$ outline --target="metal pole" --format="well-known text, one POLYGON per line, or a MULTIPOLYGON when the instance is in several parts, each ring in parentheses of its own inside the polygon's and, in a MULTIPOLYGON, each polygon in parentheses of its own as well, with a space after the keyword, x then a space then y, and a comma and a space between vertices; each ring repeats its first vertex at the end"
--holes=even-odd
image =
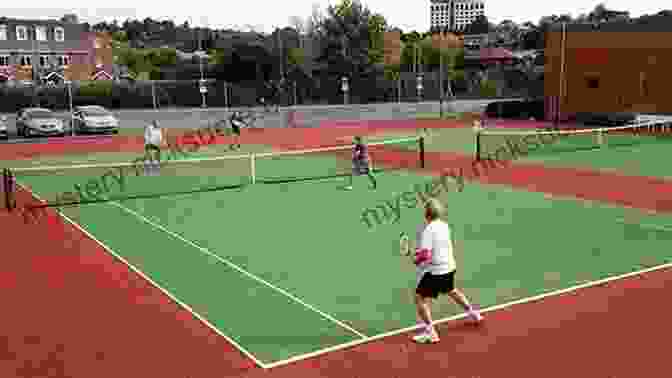
POLYGON ((153 106, 155 110, 158 110, 156 95, 155 85, 155 81, 153 79, 151 82, 152 97, 153 101, 153 106))
POLYGON ((297 85, 296 81, 295 80, 293 83, 293 90, 294 100, 293 102, 295 106, 298 105, 297 85))
POLYGON ((202 106, 203 108, 207 107, 206 100, 206 93, 200 89, 201 86, 205 87, 204 73, 203 70, 203 60, 202 55, 200 59, 199 58, 200 64, 200 69, 201 79, 199 83, 199 91, 201 91, 202 99, 202 106))
POLYGON ((556 113, 554 125, 557 129, 560 119, 562 101, 564 96, 564 85, 565 65, 566 43, 566 23, 563 22, 561 32, 561 60, 560 75, 559 90, 559 94, 557 102, 556 113))
POLYGON ((73 98, 72 94, 71 81, 68 81, 67 84, 68 94, 69 100, 69 104, 71 119, 70 127, 71 129, 71 135, 74 136, 75 134, 74 127, 74 123, 73 102, 73 98))
POLYGON ((229 105, 228 96, 228 86, 227 82, 224 82, 224 99, 225 109, 228 109, 229 105))
POLYGON ((443 73, 444 75, 443 68, 443 63, 444 59, 443 52, 439 49, 440 55, 440 68, 439 72, 440 88, 440 119, 443 119, 444 115, 443 103, 444 101, 444 86, 443 73))
POLYGON ((401 85, 402 83, 401 78, 401 74, 400 74, 397 80, 397 103, 400 104, 401 102, 401 92, 402 90, 401 85))

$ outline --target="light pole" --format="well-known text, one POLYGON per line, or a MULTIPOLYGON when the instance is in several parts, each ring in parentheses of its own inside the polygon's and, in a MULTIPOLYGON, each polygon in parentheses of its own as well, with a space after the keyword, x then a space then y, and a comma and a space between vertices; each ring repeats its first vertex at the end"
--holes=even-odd
POLYGON ((349 91, 349 87, 348 78, 346 77, 342 77, 341 82, 341 88, 343 92, 344 100, 344 104, 347 105, 349 101, 348 95, 349 91))
POLYGON ((204 74, 203 59, 206 54, 203 50, 199 49, 196 53, 199 58, 200 77, 199 84, 199 90, 201 94, 202 98, 202 102, 201 106, 204 108, 207 107, 206 98, 207 91, 206 82, 204 78, 204 74))
POLYGON ((72 88, 71 84, 73 83, 69 80, 66 80, 65 83, 67 87, 69 102, 69 108, 71 117, 70 128, 70 132, 73 137, 74 135, 74 120, 73 105, 72 88))

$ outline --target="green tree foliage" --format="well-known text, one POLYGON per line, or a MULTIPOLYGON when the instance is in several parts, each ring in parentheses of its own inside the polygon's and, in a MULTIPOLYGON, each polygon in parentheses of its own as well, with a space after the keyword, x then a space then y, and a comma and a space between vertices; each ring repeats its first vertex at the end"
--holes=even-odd
POLYGON ((160 79, 160 67, 175 66, 177 59, 176 50, 167 48, 151 49, 141 49, 131 48, 124 44, 116 44, 113 53, 116 58, 116 63, 127 67, 132 74, 139 76, 143 73, 149 76, 153 79, 160 79))
POLYGON ((315 34, 320 42, 321 48, 317 61, 323 65, 329 74, 341 76, 356 76, 372 72, 374 64, 381 62, 383 45, 382 40, 383 34, 387 27, 387 23, 382 15, 374 14, 357 0, 342 0, 338 5, 327 7, 327 13, 315 28, 315 34))

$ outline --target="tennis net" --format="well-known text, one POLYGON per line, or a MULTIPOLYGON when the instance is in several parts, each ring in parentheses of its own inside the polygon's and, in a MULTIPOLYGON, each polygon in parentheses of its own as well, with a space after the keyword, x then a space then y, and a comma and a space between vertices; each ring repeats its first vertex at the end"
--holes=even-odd
MULTIPOLYGON (((54 207, 78 205, 82 204, 229 190, 239 190, 250 184, 264 184, 287 183, 331 179, 350 175, 352 171, 351 157, 353 145, 338 146, 299 150, 162 161, 158 166, 149 164, 141 157, 132 162, 108 164, 98 164, 12 168, 3 170, 3 199, 5 207, 10 210, 16 207, 16 192, 25 188, 37 194, 44 202, 40 207, 54 207)), ((424 168, 424 138, 417 136, 377 142, 367 144, 375 172, 401 169, 424 168)))
POLYGON ((640 120, 640 121, 622 126, 612 127, 577 129, 538 129, 533 131, 511 130, 495 130, 484 128, 476 128, 476 149, 475 156, 477 160, 513 160, 521 155, 528 156, 566 152, 586 151, 611 147, 623 147, 654 143, 672 143, 672 122, 668 119, 652 119, 640 120))

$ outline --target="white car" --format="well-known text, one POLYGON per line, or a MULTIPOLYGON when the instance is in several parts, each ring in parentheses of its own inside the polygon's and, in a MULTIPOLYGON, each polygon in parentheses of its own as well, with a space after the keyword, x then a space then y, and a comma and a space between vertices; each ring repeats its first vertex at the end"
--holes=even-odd
POLYGON ((4 116, 0 117, 0 139, 8 139, 7 119, 7 116, 4 116))
POLYGON ((18 135, 23 137, 40 136, 65 136, 66 133, 63 121, 54 114, 51 110, 43 108, 26 108, 21 110, 17 113, 16 126, 18 135))
POLYGON ((113 114, 102 106, 92 105, 88 106, 79 106, 74 108, 73 113, 73 125, 74 129, 77 134, 108 133, 118 134, 119 121, 113 114))

